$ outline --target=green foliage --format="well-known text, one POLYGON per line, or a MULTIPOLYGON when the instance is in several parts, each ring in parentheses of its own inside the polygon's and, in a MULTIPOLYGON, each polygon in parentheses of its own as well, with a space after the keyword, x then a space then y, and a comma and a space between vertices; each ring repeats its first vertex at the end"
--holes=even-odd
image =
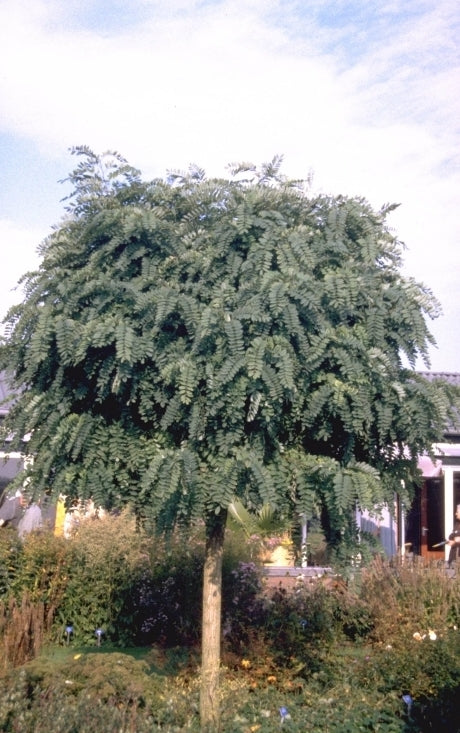
POLYGON ((8 595, 13 586, 17 573, 20 555, 22 546, 16 530, 10 527, 4 527, 0 533, 0 598, 8 595))
MULTIPOLYGON (((279 707, 286 706, 290 714, 282 727, 294 731, 380 731, 384 733, 456 729, 456 701, 460 679, 460 579, 447 576, 443 569, 419 564, 394 565, 377 557, 371 566, 361 571, 359 583, 326 576, 291 590, 266 588, 259 569, 248 561, 249 546, 241 529, 228 529, 224 561, 223 606, 222 731, 246 731, 259 724, 263 731, 277 731, 280 727, 279 707), (410 715, 401 696, 409 694, 413 700, 410 715)), ((15 593, 32 589, 36 603, 25 606, 17 629, 22 632, 28 616, 37 615, 60 576, 60 594, 52 596, 57 604, 53 639, 34 661, 1 671, 0 730, 9 731, 60 733, 75 730, 96 731, 201 730, 198 718, 199 655, 195 651, 200 625, 200 579, 205 537, 203 522, 196 525, 193 532, 160 538, 144 534, 129 515, 83 522, 75 536, 65 542, 46 533, 33 534, 15 552, 15 593), (146 642, 147 637, 138 634, 142 610, 155 627, 147 648, 118 653, 116 645, 124 641, 146 642), (111 609, 113 624, 106 615, 108 632, 100 649, 96 647, 92 624, 100 622, 93 599, 111 609), (69 647, 65 642, 62 625, 72 620, 75 630, 69 647), (45 561, 55 570, 43 581, 41 569, 45 561), (147 586, 152 593, 144 607, 139 602, 147 586), (168 647, 179 642, 187 646, 168 647)), ((10 546, 6 541, 3 550, 8 558, 10 546)), ((6 632, 0 615, 0 635, 6 632)))
POLYGON ((122 611, 128 597, 134 586, 136 577, 142 573, 145 567, 149 567, 149 554, 150 543, 143 533, 137 531, 134 519, 127 511, 118 516, 89 520, 81 522, 75 535, 67 544, 68 565, 65 582, 65 592, 55 618, 56 637, 63 639, 63 629, 70 623, 74 628, 74 639, 80 643, 96 644, 95 631, 98 627, 104 629, 104 639, 117 643, 129 641, 131 633, 128 628, 132 619, 124 618, 122 611))
POLYGON ((265 504, 256 512, 249 512, 240 500, 236 500, 231 502, 228 508, 229 516, 229 521, 234 523, 242 529, 247 537, 249 538, 253 535, 265 536, 276 535, 288 530, 290 526, 290 522, 285 518, 278 516, 269 503, 265 504))
POLYGON ((327 667, 324 656, 330 648, 352 641, 368 639, 375 622, 367 603, 347 588, 341 579, 329 578, 304 580, 289 590, 281 585, 277 588, 265 588, 260 571, 252 564, 243 563, 238 566, 224 585, 224 637, 226 648, 254 658, 254 647, 262 645, 264 652, 275 661, 277 667, 288 668, 296 661, 299 677, 327 667))
POLYGON ((448 690, 455 692, 460 682, 460 666, 458 660, 460 648, 458 633, 447 629, 445 634, 435 641, 417 642, 413 640, 396 648, 391 645, 386 645, 376 648, 355 666, 356 680, 362 690, 372 690, 377 688, 386 693, 394 690, 409 691, 413 698, 422 701, 448 690))
POLYGON ((201 627, 202 589, 202 575, 204 556, 204 528, 200 525, 189 533, 174 533, 165 538, 155 537, 148 547, 149 562, 133 572, 129 591, 124 593, 124 603, 116 621, 123 630, 123 637, 133 643, 143 645, 155 643, 168 647, 183 645, 192 646, 199 643, 201 627))
POLYGON ((376 557, 371 565, 361 571, 361 596, 368 605, 375 620, 373 635, 374 640, 387 643, 397 643, 402 639, 413 638, 413 634, 427 635, 430 629, 438 635, 443 634, 446 629, 460 627, 460 584, 458 578, 454 579, 448 577, 442 568, 418 562, 392 565, 381 557, 376 557))
POLYGON ((75 188, 69 198, 68 215, 41 246, 43 260, 38 271, 25 275, 26 299, 7 315, 11 334, 0 349, 0 366, 9 370, 20 393, 6 425, 18 448, 25 432, 32 435, 25 448, 35 459, 30 471, 30 492, 92 499, 109 508, 130 504, 140 517, 165 527, 202 516, 208 523, 236 497, 252 508, 268 503, 283 513, 322 508, 331 543, 340 538, 344 515, 357 505, 365 509, 387 500, 405 477, 409 488, 416 455, 441 436, 454 395, 442 382, 430 383, 402 365, 404 356, 413 367, 419 355, 426 360, 431 339, 424 317, 436 317, 439 307, 428 289, 401 275, 401 246, 384 221, 390 206, 377 213, 361 198, 308 196, 302 183, 286 180, 279 174, 280 157, 260 169, 250 166, 252 182, 206 178, 199 168, 147 183, 115 152, 99 156, 84 146, 73 150, 80 162, 68 178, 75 188))
POLYGON ((102 730, 114 733, 121 730, 141 732, 152 730, 155 709, 161 699, 161 687, 158 680, 150 674, 148 665, 144 662, 135 660, 124 654, 84 654, 80 659, 67 661, 61 664, 39 660, 9 674, 3 681, 8 690, 0 704, 0 728, 6 733, 20 730, 24 732, 56 732, 83 730, 89 733, 98 733, 102 730))
POLYGON ((24 591, 28 592, 31 601, 44 604, 46 609, 52 614, 61 601, 66 583, 69 566, 68 548, 64 539, 55 537, 50 531, 28 534, 16 555, 16 569, 8 593, 20 599, 24 591))
MULTIPOLYGON (((199 523, 186 532, 174 532, 167 537, 149 534, 139 527, 131 514, 124 512, 119 515, 81 521, 70 540, 66 540, 47 532, 30 533, 21 544, 13 531, 0 532, 0 567, 5 569, 6 581, 0 595, 0 642, 4 643, 6 659, 20 663, 35 654, 43 639, 65 643, 65 626, 73 626, 72 643, 96 646, 95 629, 104 629, 103 642, 115 645, 158 643, 167 646, 198 643, 201 629, 201 579, 204 555, 205 533, 203 524, 199 523), (19 652, 24 646, 24 658, 19 652), (38 646, 34 647, 34 635, 38 646)), ((251 548, 246 544, 242 530, 230 529, 227 534, 224 558, 224 579, 228 578, 238 563, 249 559, 251 548)))

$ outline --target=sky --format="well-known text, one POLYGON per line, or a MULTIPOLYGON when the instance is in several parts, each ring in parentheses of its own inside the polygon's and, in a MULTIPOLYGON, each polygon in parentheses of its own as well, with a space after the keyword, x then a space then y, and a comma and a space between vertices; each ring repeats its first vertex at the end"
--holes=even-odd
POLYGON ((65 178, 76 163, 69 148, 86 144, 98 153, 116 149, 148 179, 196 163, 210 175, 225 175, 227 164, 244 161, 260 164, 282 154, 284 175, 296 178, 312 178, 312 192, 365 197, 376 209, 387 203, 401 204, 389 217, 390 226, 405 244, 404 273, 429 286, 442 305, 442 316, 428 324, 438 344, 430 351, 432 371, 460 372, 460 11, 458 0, 0 0, 0 318, 24 296, 14 287, 22 274, 39 266, 37 247, 64 215, 65 178))

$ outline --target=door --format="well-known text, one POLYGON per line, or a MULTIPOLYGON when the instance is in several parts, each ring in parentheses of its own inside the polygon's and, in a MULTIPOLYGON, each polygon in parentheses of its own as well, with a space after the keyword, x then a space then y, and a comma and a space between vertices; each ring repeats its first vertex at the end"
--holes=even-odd
POLYGON ((442 477, 426 478, 422 487, 421 498, 421 508, 420 517, 421 521, 420 532, 420 548, 422 557, 432 560, 440 560, 444 559, 444 545, 434 547, 440 543, 443 543, 445 539, 444 514, 444 481, 442 477))

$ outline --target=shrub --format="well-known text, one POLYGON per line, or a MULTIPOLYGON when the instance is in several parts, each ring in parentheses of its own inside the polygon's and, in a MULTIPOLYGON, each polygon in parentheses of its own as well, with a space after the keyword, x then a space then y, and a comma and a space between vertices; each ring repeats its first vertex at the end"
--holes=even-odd
POLYGON ((257 630, 263 630, 266 614, 266 606, 263 596, 262 576, 259 568, 252 562, 240 562, 237 566, 223 574, 222 608, 223 612, 223 635, 225 643, 227 649, 239 654, 245 654, 249 646, 255 643, 255 635, 257 630))
POLYGON ((443 568, 418 561, 411 563, 391 563, 379 557, 374 560, 370 566, 362 570, 360 585, 360 596, 367 605, 373 620, 373 640, 388 643, 396 641, 399 637, 407 638, 418 632, 422 635, 430 629, 441 634, 445 629, 460 625, 460 579, 448 577, 443 568))
POLYGON ((381 645, 374 647, 355 669, 358 684, 363 689, 378 689, 383 692, 398 691, 402 694, 407 691, 415 699, 429 698, 449 689, 454 690, 460 683, 460 639, 458 631, 450 631, 433 641, 427 637, 423 642, 418 642, 413 639, 407 639, 405 644, 400 644, 395 647, 391 645, 381 645))
POLYGON ((11 592, 19 567, 22 548, 22 544, 15 529, 8 526, 2 528, 0 532, 0 599, 8 597, 11 592))
POLYGON ((282 587, 272 590, 264 588, 260 570, 253 563, 240 563, 231 573, 224 586, 224 639, 226 651, 252 659, 265 657, 273 660, 273 665, 301 669, 301 676, 320 670, 325 671, 328 651, 333 645, 366 638, 372 627, 372 620, 367 605, 342 582, 334 582, 327 586, 320 581, 306 585, 301 584, 293 591, 282 587))
POLYGON ((142 733, 152 730, 156 709, 164 706, 161 697, 163 686, 158 678, 150 674, 148 666, 145 662, 137 661, 124 654, 87 654, 78 659, 59 664, 45 660, 38 660, 12 672, 3 681, 7 693, 0 699, 0 729, 6 733, 12 732, 31 733, 63 733, 67 731, 83 731, 90 733, 129 731, 142 733))
POLYGON ((10 530, 6 530, 7 539, 3 541, 0 547, 2 561, 8 569, 8 579, 3 585, 3 598, 7 599, 13 595, 19 601, 26 591, 31 602, 43 603, 47 613, 51 617, 61 601, 66 584, 67 574, 68 555, 66 541, 62 538, 58 538, 48 531, 29 533, 22 542, 10 530))
POLYGON ((36 655, 50 632, 56 612, 63 598, 65 587, 66 548, 63 540, 56 539, 50 532, 32 533, 27 536, 24 542, 20 542, 15 532, 8 530, 1 532, 0 565, 4 567, 0 601, 0 640, 3 651, 4 666, 21 664, 36 655))
POLYGON ((117 516, 106 516, 81 523, 73 537, 67 541, 68 562, 65 592, 56 616, 57 632, 61 633, 66 625, 70 623, 74 628, 75 639, 81 643, 95 643, 95 628, 102 628, 107 639, 122 643, 129 641, 126 627, 130 620, 120 616, 126 597, 131 592, 135 579, 144 568, 148 568, 150 540, 137 528, 134 517, 126 511, 117 516))
MULTIPOLYGON (((66 625, 73 626, 73 638, 76 643, 96 644, 95 628, 104 629, 104 639, 120 645, 161 643, 165 645, 196 644, 200 637, 201 619, 201 585, 204 550, 204 527, 199 523, 186 534, 177 532, 166 538, 149 535, 138 527, 133 516, 125 512, 117 516, 109 515, 80 524, 70 540, 59 538, 48 532, 32 533, 21 543, 14 532, 1 533, 0 557, 3 573, 0 577, 5 601, 12 597, 16 599, 16 607, 21 605, 22 593, 27 592, 28 603, 43 609, 45 630, 49 631, 54 620, 53 640, 63 642, 66 625)), ((230 531, 227 536, 224 559, 224 577, 228 578, 239 559, 247 559, 250 552, 239 532, 230 531)), ((13 616, 4 610, 2 614, 4 628, 13 616)))
MULTIPOLYGON (((368 731, 422 733, 437 729, 456 730, 455 703, 460 681, 460 633, 454 629, 459 619, 459 579, 448 578, 441 569, 420 564, 395 565, 378 558, 360 574, 360 583, 327 578, 297 587, 294 591, 265 588, 257 565, 248 562, 250 550, 237 533, 230 532, 225 546, 223 582, 224 680, 222 691, 223 731, 280 730, 279 707, 287 705, 292 716, 284 722, 286 730, 337 733, 368 731), (413 700, 410 717, 401 696, 409 694, 413 700)), ((36 655, 41 639, 47 637, 47 626, 54 617, 54 639, 64 641, 63 627, 71 622, 75 631, 74 644, 95 643, 94 628, 103 625, 108 640, 115 643, 155 644, 158 659, 151 654, 151 667, 113 651, 110 643, 72 660, 73 651, 62 647, 51 661, 40 657, 4 675, 0 711, 0 729, 6 733, 63 733, 80 730, 87 732, 199 730, 197 707, 199 676, 198 662, 190 663, 183 649, 166 649, 173 645, 195 645, 200 633, 201 576, 204 541, 203 528, 199 524, 186 536, 177 533, 166 539, 155 538, 138 529, 132 517, 123 515, 89 522, 68 542, 44 533, 29 536, 23 544, 1 533, 0 551, 8 566, 3 573, 3 605, 0 614, 0 632, 10 667, 36 655), (173 653, 184 660, 175 666, 158 663, 161 657, 172 659, 173 653)))
POLYGON ((126 594, 119 618, 125 629, 125 636, 130 634, 131 641, 136 644, 145 645, 155 642, 167 646, 182 644, 193 645, 199 641, 201 625, 201 596, 202 554, 190 554, 180 557, 168 555, 154 561, 152 565, 144 568, 135 578, 129 594, 126 594))

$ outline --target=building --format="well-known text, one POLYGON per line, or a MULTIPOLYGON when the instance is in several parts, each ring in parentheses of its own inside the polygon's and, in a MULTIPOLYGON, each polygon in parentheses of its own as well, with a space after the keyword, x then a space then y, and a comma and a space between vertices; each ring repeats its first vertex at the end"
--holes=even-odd
MULTIPOLYGON (((433 445, 433 458, 424 455, 419 458, 419 467, 422 472, 423 480, 421 487, 416 492, 413 503, 405 517, 405 526, 404 530, 406 546, 416 554, 429 559, 448 559, 449 547, 442 544, 452 531, 456 506, 460 504, 460 414, 452 424, 447 426, 443 442, 433 445)), ((460 373, 424 373, 427 379, 442 378, 454 385, 460 386, 460 373)))
MULTIPOLYGON (((452 531, 456 506, 460 504, 460 414, 455 422, 447 426, 442 443, 435 444, 432 448, 432 455, 419 456, 418 466, 422 474, 421 485, 415 488, 415 495, 410 507, 404 507, 396 496, 394 506, 382 511, 382 517, 378 519, 366 512, 357 514, 357 525, 363 531, 369 532, 379 538, 386 554, 391 557, 399 554, 404 555, 410 553, 421 556, 428 560, 448 560, 449 546, 444 543, 452 531)), ((429 380, 442 379, 460 387, 460 373, 443 373, 427 372, 422 374, 429 380)))

